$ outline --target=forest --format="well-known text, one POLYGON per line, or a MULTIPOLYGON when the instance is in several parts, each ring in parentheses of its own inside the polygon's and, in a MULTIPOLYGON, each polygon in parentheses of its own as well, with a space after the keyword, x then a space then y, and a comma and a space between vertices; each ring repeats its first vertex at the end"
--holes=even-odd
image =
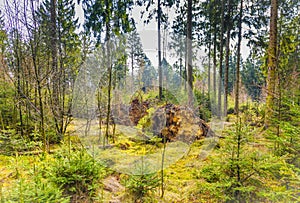
POLYGON ((135 203, 175 203, 226 202, 230 203, 263 202, 300 202, 300 2, 295 0, 64 0, 0 0, 0 202, 41 203, 69 202, 74 203, 88 202, 135 203))

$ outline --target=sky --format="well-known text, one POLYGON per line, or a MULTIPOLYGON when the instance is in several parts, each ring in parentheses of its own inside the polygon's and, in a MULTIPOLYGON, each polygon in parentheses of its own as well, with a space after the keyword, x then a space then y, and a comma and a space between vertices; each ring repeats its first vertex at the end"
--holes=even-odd
MULTIPOLYGON (((154 66, 157 66, 158 62, 157 51, 158 47, 157 36, 157 23, 154 19, 148 24, 144 24, 143 19, 141 19, 140 11, 145 8, 135 6, 132 11, 132 16, 134 19, 136 23, 137 30, 140 36, 142 45, 143 45, 144 51, 151 61, 154 66)), ((80 24, 83 25, 84 21, 84 15, 83 10, 81 6, 77 4, 77 0, 74 0, 76 5, 76 15, 79 19, 80 24)), ((242 56, 245 59, 249 54, 249 49, 246 45, 247 42, 243 39, 241 48, 242 56)), ((166 57, 170 64, 173 64, 176 60, 175 58, 171 56, 171 51, 167 49, 166 53, 167 51, 166 57)), ((196 57, 199 58, 199 59, 205 57, 204 48, 200 46, 197 50, 199 54, 200 55, 196 57)), ((172 21, 175 17, 175 9, 170 9, 168 12, 170 21, 172 21)), ((0 7, 2 10, 5 0, 0 0, 0 7)), ((201 66, 200 61, 202 60, 194 62, 199 66, 201 66)), ((167 39, 168 42, 171 39, 167 39)), ((156 0, 153 1, 156 2, 156 0)))
MULTIPOLYGON (((136 23, 137 30, 140 36, 142 45, 143 45, 144 51, 151 61, 154 66, 158 66, 158 60, 157 51, 158 47, 157 36, 157 22, 154 18, 149 24, 144 24, 143 19, 141 19, 141 15, 140 13, 144 8, 136 6, 135 6, 132 11, 132 16, 134 19, 136 23)), ((241 48, 242 58, 246 59, 249 54, 249 49, 246 45, 247 41, 246 40, 242 40, 242 44, 241 48)), ((197 66, 201 67, 202 65, 201 63, 203 57, 207 56, 206 55, 204 51, 204 47, 199 47, 197 50, 199 56, 196 58, 201 59, 201 60, 196 61, 197 65, 197 66)), ((76 14, 79 18, 82 25, 84 23, 83 16, 83 11, 81 7, 81 6, 76 4, 76 14)), ((167 50, 167 54, 166 57, 168 62, 172 65, 177 59, 172 56, 171 54, 171 50, 167 50)), ((175 9, 172 9, 168 10, 169 20, 172 21, 175 17, 175 9)), ((155 4, 158 0, 154 0, 155 4)), ((171 39, 167 39, 168 42, 171 39)))

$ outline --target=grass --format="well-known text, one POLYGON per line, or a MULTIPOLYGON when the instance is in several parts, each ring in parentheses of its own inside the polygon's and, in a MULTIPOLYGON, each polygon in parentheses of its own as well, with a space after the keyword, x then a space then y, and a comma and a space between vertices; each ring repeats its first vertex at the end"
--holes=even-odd
MULTIPOLYGON (((142 133, 140 129, 133 127, 123 126, 117 125, 116 136, 116 141, 111 148, 103 149, 97 145, 100 144, 97 136, 99 132, 94 131, 98 130, 96 120, 90 128, 90 136, 83 138, 85 143, 89 143, 95 146, 88 148, 89 153, 102 163, 104 163, 118 173, 131 174, 136 174, 141 173, 141 167, 144 167, 145 171, 149 173, 155 172, 159 172, 161 169, 162 149, 163 145, 159 142, 155 145, 145 142, 141 139, 139 139, 139 134, 142 133)), ((161 202, 188 202, 188 199, 191 199, 190 195, 192 195, 191 191, 196 191, 198 183, 202 181, 194 176, 205 161, 207 155, 213 151, 205 150, 205 146, 208 146, 204 140, 199 140, 190 145, 180 142, 168 143, 166 147, 165 158, 164 171, 166 183, 165 194, 163 199, 160 198, 160 189, 157 189, 153 195, 152 202, 155 202, 154 199, 161 202)), ((101 190, 105 199, 109 199, 109 192, 101 190)), ((81 127, 84 120, 77 120, 76 125, 81 127)), ((222 121, 215 122, 221 132, 222 128, 218 126, 222 121)), ((123 196, 122 192, 119 196, 123 196)), ((110 194, 111 198, 114 194, 110 194)))
MULTIPOLYGON (((202 167, 209 165, 217 158, 222 158, 221 150, 218 148, 225 148, 228 143, 225 138, 228 134, 227 130, 233 129, 233 124, 236 120, 235 116, 229 115, 229 121, 220 120, 212 118, 210 125, 217 135, 221 138, 214 141, 208 138, 196 141, 190 145, 182 142, 173 142, 166 145, 164 169, 165 191, 165 196, 161 198, 161 188, 154 189, 151 194, 151 198, 144 202, 204 202, 215 201, 211 197, 207 188, 211 187, 204 179, 200 173, 202 167), (202 188, 206 188, 205 192, 199 192, 202 188)), ((136 174, 151 173, 156 172, 160 175, 163 150, 163 145, 160 139, 153 138, 152 142, 146 141, 143 136, 145 135, 140 128, 117 125, 116 130, 115 143, 110 142, 110 147, 103 148, 98 124, 96 120, 92 120, 87 136, 85 134, 86 120, 82 119, 75 119, 69 127, 70 136, 65 136, 65 143, 72 142, 87 148, 88 153, 94 157, 101 164, 106 164, 107 176, 114 176, 119 180, 129 175, 136 174)), ((12 190, 18 183, 21 178, 25 184, 35 179, 32 172, 34 167, 40 168, 44 168, 55 159, 55 155, 48 155, 10 156, 0 155, 0 198, 4 196, 9 196, 12 190)), ((246 150, 250 152, 258 151, 259 153, 266 154, 270 153, 270 149, 271 141, 266 138, 261 127, 254 126, 250 126, 250 130, 252 135, 247 142, 246 150)), ((123 200, 120 202, 130 202, 127 190, 115 192, 108 191, 103 184, 100 183, 94 202, 107 202, 111 200, 123 200)), ((267 178, 260 178, 265 184, 278 190, 274 181, 267 178)), ((258 122, 262 118, 253 116, 249 122, 258 122)), ((56 145, 50 148, 60 150, 62 146, 56 145)), ((103 129, 102 136, 104 135, 104 127, 103 129)), ((148 137, 153 136, 149 133, 148 137)))

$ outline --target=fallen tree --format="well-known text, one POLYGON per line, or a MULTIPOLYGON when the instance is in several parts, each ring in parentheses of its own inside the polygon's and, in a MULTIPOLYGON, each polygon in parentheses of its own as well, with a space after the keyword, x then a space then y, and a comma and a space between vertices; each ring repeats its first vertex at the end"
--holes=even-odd
POLYGON ((154 134, 162 138, 164 138, 168 141, 174 141, 178 140, 191 143, 196 140, 200 139, 204 137, 211 137, 215 135, 207 123, 201 119, 199 117, 193 110, 188 107, 171 104, 166 104, 166 105, 159 107, 154 113, 152 117, 152 130, 154 134))

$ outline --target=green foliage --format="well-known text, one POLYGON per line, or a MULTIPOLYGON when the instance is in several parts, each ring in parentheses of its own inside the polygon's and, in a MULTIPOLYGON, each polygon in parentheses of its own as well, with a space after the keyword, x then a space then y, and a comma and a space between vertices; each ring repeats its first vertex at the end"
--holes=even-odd
POLYGON ((33 140, 28 138, 29 137, 22 137, 18 134, 16 132, 14 129, 6 129, 8 130, 4 130, 0 131, 0 153, 8 155, 12 155, 16 153, 17 152, 21 152, 33 150, 42 145, 41 141, 37 140, 33 140))
POLYGON ((50 156, 43 155, 34 157, 30 156, 19 156, 17 153, 15 157, 6 157, 8 161, 5 163, 4 172, 6 171, 8 174, 2 181, 4 180, 4 184, 0 183, 0 202, 20 202, 29 203, 33 202, 37 203, 50 202, 48 203, 64 202, 62 203, 70 202, 69 198, 63 196, 63 192, 60 187, 59 187, 45 177, 46 169, 48 167, 49 161, 50 156), (5 186, 2 189, 1 186, 5 186))
POLYGON ((292 164, 299 168, 300 166, 300 136, 299 138, 300 130, 300 106, 296 105, 285 103, 284 108, 280 110, 280 120, 278 116, 274 121, 277 125, 276 127, 268 129, 266 132, 266 136, 273 144, 273 153, 278 156, 285 156, 288 163, 292 164))
POLYGON ((158 95, 156 90, 154 89, 150 89, 150 87, 144 95, 143 94, 143 99, 157 104, 166 104, 167 101, 167 103, 178 104, 186 100, 186 93, 182 92, 183 91, 178 91, 176 92, 172 90, 168 89, 163 89, 163 97, 161 102, 158 101, 158 95))
POLYGON ((0 79, 0 129, 4 129, 8 127, 13 125, 15 121, 14 120, 15 116, 14 105, 15 105, 14 100, 15 93, 14 91, 13 84, 10 83, 3 80, 5 79, 1 78, 0 79))
POLYGON ((2 11, 0 11, 0 46, 1 54, 3 54, 5 50, 7 41, 7 35, 5 30, 4 29, 4 17, 2 11))
POLYGON ((261 91, 264 84, 264 80, 265 80, 262 72, 260 68, 261 64, 260 65, 261 62, 257 60, 255 60, 249 57, 246 61, 241 72, 242 80, 245 87, 247 91, 248 95, 250 95, 253 100, 257 101, 260 99, 261 95, 261 91))
POLYGON ((138 175, 130 175, 124 180, 126 187, 129 190, 130 194, 134 196, 134 200, 135 202, 140 201, 145 201, 149 200, 152 191, 153 192, 159 186, 160 180, 160 179, 157 173, 151 173, 147 172, 147 165, 143 163, 143 164, 144 165, 137 169, 138 175))
POLYGON ((205 183, 198 186, 200 195, 205 197, 209 200, 222 200, 230 202, 260 202, 269 201, 273 202, 294 201, 298 198, 296 188, 300 181, 295 167, 287 163, 284 157, 278 157, 269 153, 266 146, 256 143, 254 138, 257 132, 250 127, 239 122, 235 124, 234 129, 229 129, 224 140, 220 144, 220 148, 215 155, 209 158, 209 159, 195 176, 198 179, 204 179, 205 183))
POLYGON ((20 179, 18 180, 16 185, 9 196, 8 197, 4 197, 2 200, 9 203, 16 202, 33 203, 31 202, 42 203, 46 202, 51 203, 58 203, 56 202, 66 203, 70 202, 69 198, 63 197, 62 190, 54 184, 42 178, 41 173, 37 173, 39 174, 34 174, 35 176, 34 181, 25 181, 24 179, 20 179))
POLYGON ((198 90, 194 90, 194 94, 198 105, 199 107, 199 114, 200 118, 206 121, 208 121, 211 117, 212 116, 211 111, 211 103, 208 95, 207 94, 203 94, 202 92, 198 90))
POLYGON ((65 149, 56 155, 56 159, 51 167, 49 167, 49 171, 48 178, 52 181, 59 187, 60 187, 64 190, 64 194, 72 197, 75 201, 77 198, 84 197, 87 199, 91 199, 95 194, 96 190, 98 186, 98 182, 104 175, 104 168, 99 165, 92 157, 83 150, 67 152, 69 151, 65 149))
MULTIPOLYGON (((140 37, 136 29, 133 29, 128 35, 127 39, 126 39, 128 55, 130 57, 131 63, 131 71, 132 71, 137 68, 138 70, 141 65, 141 61, 145 61, 146 64, 145 65, 147 68, 149 62, 151 63, 148 58, 148 61, 145 60, 147 59, 143 51, 143 50, 140 37)), ((132 74, 133 76, 133 71, 132 74)))
MULTIPOLYGON (((46 136, 49 143, 50 144, 60 143, 62 140, 62 136, 58 134, 55 130, 54 122, 53 124, 46 132, 46 136)), ((40 134, 39 136, 39 140, 42 140, 42 138, 40 134)), ((51 123, 50 121, 49 123, 51 123)))
POLYGON ((178 95, 174 95, 174 92, 168 91, 168 89, 163 89, 163 96, 162 100, 165 104, 165 102, 175 104, 179 104, 180 101, 178 101, 179 99, 178 95))
POLYGON ((143 69, 141 69, 142 73, 141 72, 142 77, 141 79, 143 83, 143 86, 145 86, 146 93, 153 85, 153 80, 154 82, 157 77, 157 72, 151 63, 151 62, 147 56, 144 57, 145 65, 143 69))
POLYGON ((149 108, 147 111, 148 114, 139 120, 138 124, 137 125, 138 128, 143 129, 141 130, 148 132, 146 131, 151 132, 152 126, 151 120, 154 112, 155 112, 155 109, 153 108, 149 108))
POLYGON ((157 98, 157 91, 156 91, 153 89, 148 89, 146 93, 146 94, 143 95, 143 99, 146 100, 156 100, 157 98))
POLYGON ((77 2, 82 2, 83 9, 84 11, 84 15, 86 19, 85 24, 85 28, 87 32, 92 31, 97 40, 98 43, 100 43, 102 38, 101 39, 101 34, 108 26, 110 30, 105 30, 112 33, 106 33, 109 35, 114 34, 118 36, 119 34, 124 33, 131 31, 132 27, 132 20, 128 14, 128 11, 132 9, 133 4, 133 0, 119 1, 112 0, 104 1, 98 1, 80 0, 77 2), (110 24, 110 26, 106 25, 110 24))
MULTIPOLYGON (((57 0, 55 5, 56 11, 56 19, 54 19, 57 23, 55 32, 57 37, 55 48, 57 52, 57 67, 59 71, 59 77, 55 78, 53 83, 60 84, 60 89, 55 91, 59 92, 56 99, 56 93, 50 93, 51 101, 49 105, 45 105, 43 112, 47 109, 51 110, 52 115, 50 116, 49 121, 53 123, 50 130, 48 137, 53 138, 50 142, 59 142, 65 132, 66 127, 69 123, 67 118, 70 117, 73 89, 75 80, 79 70, 79 67, 82 62, 83 57, 81 55, 79 35, 75 32, 79 26, 78 19, 75 15, 75 2, 71 0, 57 0), (60 136, 53 136, 52 129, 56 129, 56 133, 60 136), (52 111, 57 107, 58 112, 52 111)), ((37 54, 41 54, 40 50, 43 50, 43 53, 52 53, 52 47, 51 43, 53 42, 51 34, 52 33, 51 4, 52 1, 46 0, 41 3, 38 8, 36 17, 40 24, 39 28, 42 33, 40 37, 43 40, 36 49, 37 54), (46 45, 44 49, 40 46, 46 45)), ((39 55, 37 60, 43 62, 44 56, 39 55)), ((44 74, 41 70, 38 77, 44 74)), ((36 64, 38 66, 42 65, 36 64)))

